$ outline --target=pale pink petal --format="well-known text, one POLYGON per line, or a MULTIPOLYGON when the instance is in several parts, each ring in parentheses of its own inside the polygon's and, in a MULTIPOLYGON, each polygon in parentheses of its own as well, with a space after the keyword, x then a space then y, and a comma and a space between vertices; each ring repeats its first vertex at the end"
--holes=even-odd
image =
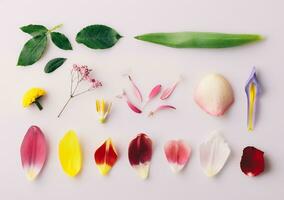
POLYGON ((194 98, 195 102, 206 112, 211 115, 216 116, 222 116, 229 108, 233 103, 234 101, 234 95, 233 90, 230 84, 227 79, 223 76, 219 74, 209 74, 204 77, 200 82, 197 87, 195 91, 194 98))
POLYGON ((164 110, 166 110, 175 109, 173 110, 177 109, 173 106, 169 105, 162 105, 158 107, 155 109, 156 110, 150 112, 148 116, 152 116, 158 112, 164 110))
POLYGON ((170 87, 165 89, 162 93, 161 97, 160 98, 161 100, 165 100, 170 97, 176 88, 179 83, 179 81, 177 81, 174 85, 170 87))
POLYGON ((135 96, 136 96, 141 103, 142 103, 143 100, 142 95, 139 89, 129 74, 128 77, 133 87, 135 96))
POLYGON ((189 158, 191 153, 191 149, 186 143, 181 140, 171 140, 166 143, 164 147, 164 151, 167 159, 173 172, 177 173, 178 172, 183 169, 187 162, 189 158))

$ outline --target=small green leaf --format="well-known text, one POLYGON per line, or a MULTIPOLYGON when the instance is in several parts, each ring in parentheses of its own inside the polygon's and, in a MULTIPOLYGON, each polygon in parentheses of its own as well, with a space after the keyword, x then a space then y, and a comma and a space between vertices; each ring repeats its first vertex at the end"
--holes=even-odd
POLYGON ((107 26, 103 25, 91 25, 86 27, 79 32, 76 37, 76 41, 85 45, 90 48, 95 49, 105 49, 114 46, 121 37, 115 30, 107 26))
POLYGON ((38 36, 36 35, 44 34, 48 32, 48 29, 44 26, 40 25, 36 25, 30 24, 31 25, 24 26, 20 28, 23 32, 27 33, 33 36, 38 36))
POLYGON ((59 48, 65 50, 72 50, 72 48, 71 44, 69 40, 64 34, 57 32, 51 32, 51 38, 53 43, 59 48))
POLYGON ((45 35, 40 35, 36 36, 26 42, 22 50, 21 51, 20 56, 19 56, 17 65, 20 66, 26 66, 34 64, 34 63, 40 59, 44 52, 46 48, 47 44, 47 36, 45 35))
POLYGON ((46 64, 46 65, 44 69, 45 73, 50 73, 54 71, 62 65, 66 60, 66 58, 55 58, 51 60, 46 64))

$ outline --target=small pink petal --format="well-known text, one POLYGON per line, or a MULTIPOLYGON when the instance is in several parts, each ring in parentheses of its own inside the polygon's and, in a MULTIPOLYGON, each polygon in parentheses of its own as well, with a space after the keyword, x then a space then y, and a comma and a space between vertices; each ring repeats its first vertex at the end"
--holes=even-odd
POLYGON ((144 107, 155 97, 160 93, 162 87, 161 84, 159 84, 155 86, 151 91, 148 96, 148 98, 144 106, 144 107))
POLYGON ((162 110, 175 109, 173 110, 177 109, 173 106, 169 105, 162 105, 160 106, 153 111, 152 110, 149 114, 149 116, 151 116, 158 112, 162 110))
POLYGON ((136 113, 142 113, 142 111, 129 101, 127 99, 127 103, 130 109, 136 113))
POLYGON ((163 100, 164 100, 170 97, 176 88, 179 83, 179 81, 178 81, 172 86, 167 88, 163 91, 161 96, 160 99, 163 100))
POLYGON ((148 97, 149 100, 153 99, 155 97, 160 93, 162 85, 161 87, 161 84, 157 85, 151 90, 151 91, 148 97))
POLYGON ((128 96, 124 90, 122 96, 124 97, 129 108, 136 113, 140 113, 139 114, 143 112, 129 100, 128 96))
POLYGON ((189 158, 191 153, 191 149, 184 141, 180 140, 171 140, 167 142, 164 147, 164 151, 167 159, 171 167, 171 168, 175 173, 178 172, 183 169, 183 168, 186 164, 189 158))
POLYGON ((135 95, 142 104, 142 102, 143 100, 142 95, 139 89, 129 74, 128 77, 133 87, 135 95))

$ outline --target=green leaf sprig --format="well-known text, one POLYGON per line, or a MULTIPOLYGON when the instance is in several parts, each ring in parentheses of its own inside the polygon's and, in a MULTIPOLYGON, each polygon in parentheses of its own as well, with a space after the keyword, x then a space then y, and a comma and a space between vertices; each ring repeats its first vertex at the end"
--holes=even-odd
POLYGON ((48 40, 48 35, 50 35, 52 41, 55 45, 61 49, 66 50, 72 50, 72 46, 68 38, 63 34, 55 31, 56 30, 62 26, 62 24, 56 26, 49 30, 44 26, 42 25, 37 25, 32 24, 19 28, 24 32, 29 34, 33 37, 25 43, 24 47, 23 47, 19 56, 17 65, 20 66, 28 66, 33 64, 39 60, 41 58, 45 51, 47 46, 48 40))

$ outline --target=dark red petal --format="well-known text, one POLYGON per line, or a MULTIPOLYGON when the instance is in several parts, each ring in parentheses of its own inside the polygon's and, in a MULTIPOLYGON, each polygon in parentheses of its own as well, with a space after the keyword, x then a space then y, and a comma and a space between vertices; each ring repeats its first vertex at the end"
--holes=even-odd
POLYGON ((260 174, 264 171, 265 167, 264 152, 254 147, 250 146, 249 146, 245 148, 244 147, 243 153, 240 164, 241 169, 243 172, 245 174, 249 176, 256 176, 260 174))
POLYGON ((151 140, 146 134, 142 133, 135 138, 131 141, 129 146, 128 153, 129 161, 131 165, 137 165, 142 164, 151 160, 152 154, 152 142, 151 140))

